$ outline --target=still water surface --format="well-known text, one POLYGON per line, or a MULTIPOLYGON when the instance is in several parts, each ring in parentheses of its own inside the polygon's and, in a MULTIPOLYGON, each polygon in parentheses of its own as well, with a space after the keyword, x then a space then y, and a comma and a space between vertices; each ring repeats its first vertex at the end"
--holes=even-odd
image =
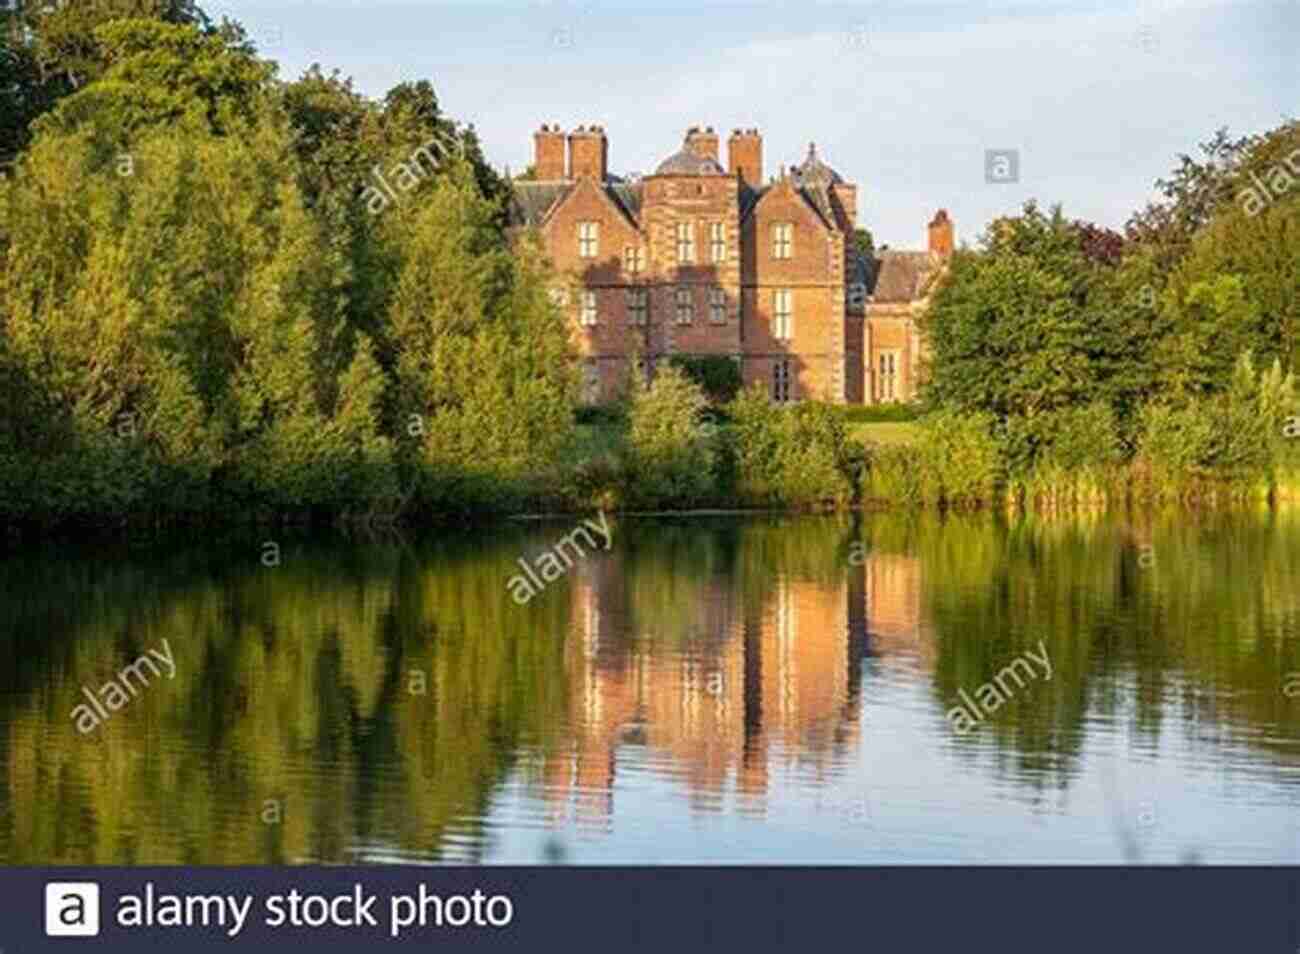
POLYGON ((279 538, 280 566, 266 566, 264 540, 43 546, 0 555, 0 862, 11 864, 396 862, 431 863, 932 863, 1300 863, 1300 512, 1206 517, 1117 515, 1052 520, 891 515, 844 518, 612 520, 612 548, 588 552, 524 607, 510 598, 509 579, 573 528, 564 522, 366 538, 279 538), (973 731, 959 736, 946 713, 1015 658, 1043 646, 1052 660, 1052 679, 1030 681, 973 731), (72 714, 130 663, 165 642, 175 662, 85 735, 72 714))

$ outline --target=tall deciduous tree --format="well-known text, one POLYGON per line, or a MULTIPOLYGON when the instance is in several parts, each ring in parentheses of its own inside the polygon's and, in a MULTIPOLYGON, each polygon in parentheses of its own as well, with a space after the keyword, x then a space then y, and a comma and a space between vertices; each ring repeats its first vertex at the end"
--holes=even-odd
POLYGON ((30 143, 30 125, 62 100, 98 79, 109 65, 111 53, 100 44, 95 31, 114 20, 132 19, 210 27, 208 19, 192 0, 80 0, 74 3, 20 3, 12 10, 0 11, 0 163, 8 163, 30 143))
POLYGON ((548 275, 536 247, 508 248, 498 225, 499 207, 480 192, 469 162, 459 161, 420 194, 420 201, 395 205, 380 216, 376 234, 380 258, 388 263, 381 328, 377 336, 393 370, 397 426, 405 439, 427 500, 434 505, 502 506, 534 486, 543 469, 552 466, 572 437, 576 385, 566 319, 547 297, 548 275))
POLYGON ((11 364, 43 403, 61 409, 69 425, 64 443, 36 450, 30 465, 55 480, 69 498, 49 501, 55 507, 127 512, 133 509, 207 507, 219 502, 213 490, 281 508, 335 507, 385 490, 385 443, 379 432, 380 374, 368 341, 359 338, 343 352, 335 329, 341 317, 338 274, 344 266, 298 192, 289 132, 271 117, 219 137, 193 116, 190 121, 143 132, 133 143, 130 175, 99 152, 89 131, 42 135, 6 193, 1 226, 12 239, 3 263, 4 327, 11 364))

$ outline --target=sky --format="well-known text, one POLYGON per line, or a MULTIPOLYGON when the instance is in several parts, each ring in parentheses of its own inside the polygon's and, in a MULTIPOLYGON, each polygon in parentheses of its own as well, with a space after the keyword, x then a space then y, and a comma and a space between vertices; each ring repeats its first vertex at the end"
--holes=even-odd
MULTIPOLYGON (((1265 131, 1300 113, 1300 0, 1038 0, 1034 2, 907 0, 782 4, 648 0, 626 3, 565 0, 460 3, 420 0, 199 0, 205 11, 238 19, 290 80, 314 62, 352 77, 362 92, 377 97, 401 81, 429 79, 446 114, 475 126, 491 163, 520 173, 531 161, 533 132, 543 123, 605 126, 613 173, 648 172, 679 147, 688 126, 714 126, 724 143, 731 128, 758 127, 763 135, 765 176, 803 160, 812 141, 825 161, 859 188, 858 222, 872 230, 879 246, 924 248, 926 224, 938 208, 948 208, 962 242, 974 244, 992 218, 1017 211, 1028 199, 1062 204, 1067 215, 1118 228, 1154 194, 1154 182, 1223 125, 1236 134, 1265 131), (1015 150, 1017 181, 988 181, 989 151, 1015 150)), ((995 173, 1005 179, 1013 165, 994 159, 995 173)))

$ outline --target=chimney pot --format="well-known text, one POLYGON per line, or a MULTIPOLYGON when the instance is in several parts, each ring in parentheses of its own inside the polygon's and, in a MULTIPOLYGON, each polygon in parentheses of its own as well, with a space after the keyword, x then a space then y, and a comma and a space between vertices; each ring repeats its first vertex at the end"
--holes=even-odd
POLYGON ((604 134, 603 127, 593 123, 588 126, 581 126, 568 137, 570 179, 588 177, 602 183, 608 178, 608 141, 604 134))
POLYGON ((728 170, 733 175, 739 175, 746 184, 756 188, 763 184, 763 144, 761 138, 754 129, 737 128, 728 144, 728 170))

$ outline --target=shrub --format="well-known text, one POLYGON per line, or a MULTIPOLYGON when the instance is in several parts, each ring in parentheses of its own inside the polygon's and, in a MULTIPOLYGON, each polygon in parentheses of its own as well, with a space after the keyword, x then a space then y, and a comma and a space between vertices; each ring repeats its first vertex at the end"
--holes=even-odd
POLYGON ((670 366, 659 371, 650 387, 635 387, 632 395, 627 454, 628 495, 634 502, 650 506, 688 506, 700 503, 713 493, 717 455, 712 430, 701 423, 701 414, 707 402, 701 388, 676 368, 670 366))
POLYGON ((739 363, 731 357, 723 355, 679 355, 670 357, 670 364, 681 371, 701 388, 708 400, 716 404, 724 404, 733 400, 742 388, 742 378, 739 363))
POLYGON ((928 415, 919 422, 921 437, 917 444, 918 456, 919 496, 922 501, 968 506, 993 500, 1001 463, 999 447, 992 434, 992 417, 982 413, 964 413, 942 410, 928 415))
POLYGON ((1100 501, 1117 490, 1119 479, 1118 468, 1122 455, 1115 416, 1108 404, 1098 401, 1084 406, 1066 408, 1032 417, 1010 418, 1003 427, 1003 450, 1010 489, 1016 497, 1030 503, 1050 503, 1100 501))
POLYGON ((736 494, 743 502, 765 505, 818 506, 848 504, 853 498, 863 450, 848 440, 840 411, 830 404, 808 401, 786 406, 773 404, 760 386, 744 391, 730 406, 736 494))
POLYGON ((917 423, 917 441, 906 445, 872 445, 867 450, 868 470, 865 483, 865 496, 874 500, 905 504, 933 503, 954 506, 969 506, 992 500, 998 479, 1001 459, 998 445, 992 434, 992 418, 985 414, 967 414, 944 409, 926 416, 917 423))
POLYGON ((882 445, 876 444, 867 449, 867 470, 863 494, 866 499, 909 505, 921 503, 920 451, 913 445, 890 444, 882 445))
POLYGON ((1140 442, 1135 467, 1143 492, 1155 498, 1208 499, 1265 495, 1277 486, 1280 470, 1288 460, 1283 429, 1293 393, 1292 375, 1283 375, 1279 362, 1261 376, 1255 372, 1249 351, 1238 357, 1231 385, 1224 393, 1195 401, 1153 403, 1143 410, 1140 442))
POLYGON ((579 425, 610 426, 625 425, 627 421, 627 406, 622 402, 609 402, 611 403, 578 406, 575 410, 575 422, 579 425))

